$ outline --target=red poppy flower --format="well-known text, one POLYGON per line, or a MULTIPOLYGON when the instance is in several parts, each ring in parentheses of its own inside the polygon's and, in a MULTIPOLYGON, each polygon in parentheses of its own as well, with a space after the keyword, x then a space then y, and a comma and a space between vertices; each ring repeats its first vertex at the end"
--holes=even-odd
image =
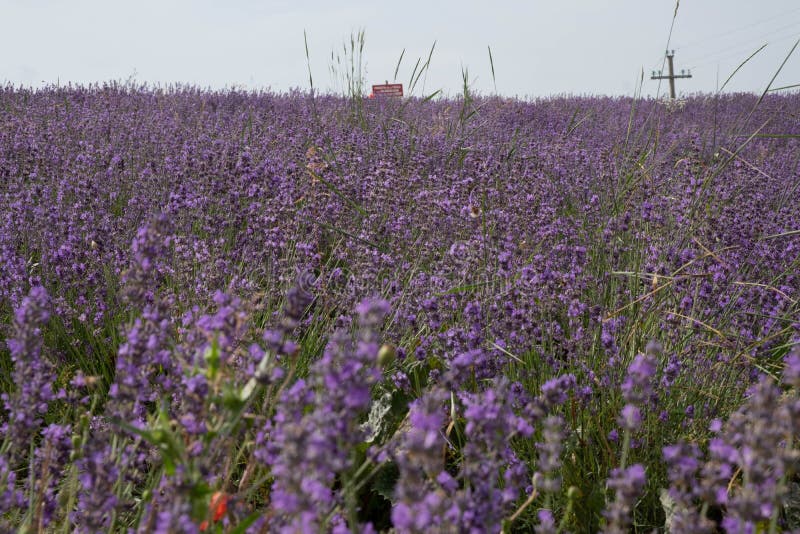
MULTIPOLYGON (((215 492, 212 496, 210 501, 209 508, 212 514, 212 521, 216 522, 223 518, 227 511, 227 504, 230 496, 223 492, 215 492)), ((200 525, 200 531, 206 531, 209 525, 207 520, 204 520, 200 525)))

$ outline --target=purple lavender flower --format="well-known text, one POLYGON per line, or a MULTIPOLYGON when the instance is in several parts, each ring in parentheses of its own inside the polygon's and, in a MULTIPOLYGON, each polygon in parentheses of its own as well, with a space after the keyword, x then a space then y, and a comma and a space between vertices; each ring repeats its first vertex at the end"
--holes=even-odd
POLYGON ((192 509, 190 496, 193 486, 186 470, 181 467, 172 477, 162 476, 156 488, 156 495, 150 503, 146 506, 137 531, 143 534, 150 532, 167 534, 172 533, 190 534, 199 531, 199 526, 192 516, 192 509))
MULTIPOLYGON (((111 524, 111 517, 120 508, 120 501, 115 491, 116 484, 121 475, 120 469, 115 460, 115 455, 112 449, 110 433, 95 428, 92 436, 81 451, 81 456, 76 462, 79 473, 80 490, 76 507, 70 516, 77 532, 88 533, 108 530, 111 524)), ((125 461, 129 458, 125 454, 125 461)))
MULTIPOLYGON (((688 532, 706 507, 731 529, 789 528, 800 421, 798 349, 784 361, 782 384, 761 383, 763 373, 777 371, 774 358, 797 341, 798 253, 797 127, 795 94, 743 95, 689 98, 682 110, 643 100, 632 117, 629 99, 568 97, 527 103, 494 96, 467 101, 410 99, 353 101, 328 95, 197 91, 192 88, 146 89, 111 83, 89 88, 0 89, 0 207, 9 215, 0 221, 0 306, 12 323, 6 334, 14 370, 1 377, 5 442, 0 452, 0 494, 20 509, 2 513, 0 532, 34 517, 26 502, 57 503, 46 480, 38 487, 32 477, 63 461, 64 436, 47 436, 47 418, 64 413, 75 432, 74 464, 62 471, 78 475, 76 506, 52 511, 56 524, 70 515, 76 530, 196 531, 187 503, 206 486, 235 485, 240 472, 233 455, 255 443, 243 479, 263 471, 264 491, 248 492, 247 505, 269 516, 258 528, 344 531, 364 528, 353 517, 374 514, 345 489, 369 433, 361 417, 376 395, 389 391, 418 401, 393 441, 400 477, 394 508, 398 530, 490 531, 536 470, 538 483, 556 489, 565 448, 578 464, 610 444, 655 462, 663 455, 676 507, 671 530, 688 532), (160 405, 185 446, 190 473, 158 478, 159 454, 109 421, 146 426, 160 405), (31 287, 49 290, 47 309, 57 321, 18 329, 15 313, 27 305, 31 287), (617 408, 620 367, 641 335, 656 331, 660 342, 649 342, 623 378, 618 428, 605 418, 617 408), (764 132, 730 158, 704 136, 713 122, 717 145, 767 122, 764 132), (408 354, 382 369, 373 360, 383 342, 408 354), (94 378, 70 377, 75 368, 106 369, 113 373, 86 387, 94 378), (501 382, 506 375, 519 375, 520 389, 544 383, 542 392, 520 391, 501 382), (69 384, 66 401, 53 408, 55 382, 69 384), (372 302, 348 314, 369 295, 384 295, 393 305, 372 302), (462 120, 457 110, 475 107, 483 120, 462 120), (646 173, 629 157, 648 152, 646 173), (567 441, 565 420, 581 425, 567 441), (542 429, 536 448, 527 427, 542 429), (648 140, 657 138, 661 149, 649 152, 648 140), (251 327, 268 329, 260 341, 251 327)), ((533 503, 525 518, 544 532, 566 514, 560 489, 533 503)), ((601 473, 613 459, 606 452, 596 455, 601 473)), ((369 441, 372 462, 385 444, 369 441)), ((374 480, 365 475, 362 498, 374 480)))
POLYGON ((347 333, 338 331, 330 340, 321 359, 312 366, 308 381, 299 381, 285 392, 274 419, 272 434, 264 457, 270 465, 274 481, 272 488, 272 505, 277 514, 274 528, 289 532, 301 528, 321 528, 335 505, 342 503, 342 496, 332 490, 336 475, 352 467, 351 451, 364 437, 364 430, 360 428, 357 416, 368 408, 371 401, 370 390, 380 377, 377 359, 378 349, 377 334, 373 329, 382 319, 389 306, 383 301, 368 301, 359 305, 360 324, 364 325, 355 346, 347 333))
POLYGON ((561 457, 564 447, 564 422, 561 417, 550 416, 543 421, 543 441, 536 444, 539 454, 537 465, 537 471, 534 477, 536 489, 543 492, 555 493, 561 489, 561 479, 559 472, 561 465, 561 457))
POLYGON ((167 261, 170 256, 174 230, 169 217, 165 214, 159 214, 148 223, 139 228, 131 244, 132 255, 130 268, 123 273, 122 281, 124 289, 123 294, 130 303, 142 307, 146 304, 152 304, 166 276, 171 273, 171 269, 167 261))
POLYGON ((170 340, 173 326, 168 314, 171 297, 158 294, 153 288, 159 288, 164 278, 171 270, 168 263, 173 229, 168 217, 162 214, 140 228, 132 244, 133 263, 123 277, 124 283, 123 293, 129 305, 142 307, 141 317, 136 318, 125 333, 125 340, 120 346, 117 354, 115 379, 109 391, 111 401, 107 409, 111 417, 136 425, 144 422, 148 406, 175 391, 180 370, 170 351, 170 340))
POLYGON ((287 292, 283 310, 284 313, 281 325, 285 332, 289 332, 298 326, 307 309, 314 300, 314 296, 311 290, 316 279, 314 275, 309 271, 304 271, 298 275, 296 282, 287 292))
POLYGON ((443 390, 436 389, 427 393, 410 406, 408 427, 402 431, 401 438, 394 455, 400 474, 395 490, 395 500, 391 516, 393 527, 402 533, 425 532, 431 529, 440 530, 456 529, 461 512, 454 499, 455 483, 445 471, 441 452, 444 442, 445 403, 447 396, 443 390))
POLYGON ((14 464, 25 458, 34 438, 43 424, 42 417, 47 410, 49 404, 60 395, 54 390, 55 370, 53 365, 42 352, 43 344, 42 329, 50 318, 50 300, 45 290, 41 287, 33 287, 16 310, 14 316, 14 329, 11 337, 6 341, 14 364, 13 381, 17 389, 10 393, 2 393, 2 398, 8 417, 0 429, 4 435, 11 439, 11 460, 14 464))
POLYGON ((700 494, 698 490, 698 476, 701 465, 699 447, 695 444, 681 442, 663 448, 663 456, 668 469, 668 475, 670 486, 666 494, 671 502, 671 508, 667 513, 667 527, 676 532, 707 533, 714 532, 715 525, 707 518, 702 516, 700 511, 696 506, 696 501, 700 494))
POLYGON ((792 387, 800 389, 800 344, 796 344, 785 359, 785 366, 783 376, 783 381, 787 384, 791 385, 792 387))
POLYGON ((0 454, 0 526, 9 531, 13 531, 13 517, 9 520, 4 518, 11 512, 23 512, 27 507, 27 500, 25 494, 17 487, 17 475, 16 471, 9 463, 5 455, 0 454))
POLYGON ((634 359, 629 366, 626 377, 621 386, 624 398, 628 403, 641 404, 648 400, 652 391, 651 379, 656 371, 657 362, 653 356, 649 354, 639 354, 634 359))
POLYGON ((51 424, 42 430, 42 443, 35 451, 33 485, 27 489, 35 496, 32 525, 36 525, 39 530, 45 529, 55 518, 58 511, 57 490, 64 476, 72 450, 72 428, 68 425, 51 424))
MULTIPOLYGON (((511 391, 511 383, 505 378, 498 378, 492 386, 477 394, 463 394, 461 398, 464 405, 467 441, 462 450, 463 458, 460 476, 465 482, 466 489, 456 498, 463 512, 460 521, 460 529, 471 531, 485 531, 500 523, 513 512, 513 505, 530 479, 527 468, 519 459, 508 444, 514 437, 527 438, 533 434, 533 428, 528 421, 516 414, 513 405, 514 397, 511 391), (500 478, 501 471, 503 475, 501 485, 500 478)), ((554 431, 551 425, 547 430, 554 431)), ((550 447, 558 446, 551 443, 550 447)))
POLYGON ((638 464, 634 464, 624 469, 614 469, 610 474, 607 484, 609 489, 614 490, 615 494, 614 501, 608 504, 604 513, 607 523, 603 531, 610 533, 625 533, 632 520, 631 515, 637 501, 645 487, 646 478, 644 466, 638 464))
POLYGON ((535 528, 535 534, 554 534, 559 532, 554 516, 551 510, 546 509, 542 509, 537 512, 537 516, 539 523, 535 528))
POLYGON ((622 409, 619 423, 626 431, 636 431, 641 427, 642 421, 642 415, 640 410, 637 406, 630 404, 626 404, 622 409))
POLYGON ((566 402, 568 393, 576 386, 576 380, 575 376, 571 374, 566 374, 549 380, 543 384, 541 389, 542 395, 542 400, 547 410, 566 402))

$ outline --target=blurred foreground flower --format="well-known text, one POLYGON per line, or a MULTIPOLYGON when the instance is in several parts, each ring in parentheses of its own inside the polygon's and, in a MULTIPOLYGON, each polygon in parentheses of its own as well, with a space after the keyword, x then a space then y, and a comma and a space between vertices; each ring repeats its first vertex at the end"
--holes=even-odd
MULTIPOLYGON (((210 499, 209 508, 209 512, 211 515, 212 522, 216 522, 222 519, 225 515, 227 511, 227 505, 230 497, 224 492, 215 492, 210 499)), ((208 519, 201 522, 199 527, 200 531, 206 531, 209 526, 208 519)))

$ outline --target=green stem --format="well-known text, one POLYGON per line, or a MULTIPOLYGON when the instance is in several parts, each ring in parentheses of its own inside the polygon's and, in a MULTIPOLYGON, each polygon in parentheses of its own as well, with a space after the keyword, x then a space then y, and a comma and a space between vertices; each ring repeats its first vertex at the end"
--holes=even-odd
MULTIPOLYGON (((773 534, 778 532, 778 520, 780 513, 780 507, 776 505, 774 508, 770 518, 769 528, 768 530, 769 534, 773 534)), ((790 434, 787 439, 786 448, 785 450, 790 451, 792 450, 793 444, 792 436, 790 434)), ((787 473, 784 472, 780 480, 780 485, 784 485, 787 479, 787 473)))
POLYGON ((631 438, 631 431, 626 429, 624 432, 624 436, 623 447, 621 454, 620 463, 620 469, 625 469, 630 448, 631 438))
POLYGON ((67 481, 65 485, 66 491, 68 491, 67 504, 65 508, 68 512, 64 514, 63 533, 67 534, 72 530, 69 511, 73 510, 76 504, 78 487, 79 482, 77 468, 74 463, 69 467, 69 472, 66 478, 67 481))
POLYGON ((506 527, 510 526, 524 511, 538 496, 538 492, 535 487, 524 503, 504 522, 505 524, 502 532, 506 532, 506 527))

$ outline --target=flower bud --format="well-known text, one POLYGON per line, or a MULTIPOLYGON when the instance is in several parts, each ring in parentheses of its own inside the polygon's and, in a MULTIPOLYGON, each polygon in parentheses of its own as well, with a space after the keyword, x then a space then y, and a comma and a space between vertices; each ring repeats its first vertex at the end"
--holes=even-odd
POLYGON ((388 344, 383 344, 380 348, 378 352, 377 358, 377 362, 380 367, 386 367, 389 365, 395 360, 397 352, 395 346, 388 344))

